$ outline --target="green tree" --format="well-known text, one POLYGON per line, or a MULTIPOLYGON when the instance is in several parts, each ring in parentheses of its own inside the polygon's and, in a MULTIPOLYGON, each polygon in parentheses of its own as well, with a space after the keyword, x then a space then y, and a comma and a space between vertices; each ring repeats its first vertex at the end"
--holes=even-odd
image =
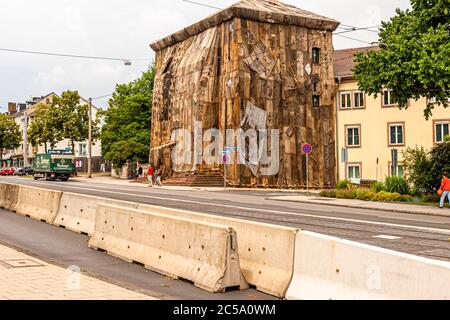
MULTIPOLYGON (((88 129, 89 109, 88 104, 83 101, 77 91, 66 91, 61 94, 62 97, 54 96, 50 105, 38 105, 34 114, 34 119, 31 123, 28 133, 30 141, 33 146, 44 144, 47 153, 47 144, 54 148, 57 143, 65 139, 69 139, 72 150, 74 150, 75 142, 88 139, 88 129)), ((96 118, 92 120, 92 137, 94 141, 99 138, 100 132, 99 126, 100 118, 98 113, 96 118)))
POLYGON ((48 105, 40 104, 35 107, 36 108, 33 114, 35 119, 32 121, 28 130, 28 139, 32 146, 35 147, 44 144, 46 153, 48 149, 48 144, 52 148, 56 147, 56 143, 62 140, 61 135, 60 137, 61 132, 57 130, 57 126, 55 126, 54 119, 57 118, 57 112, 48 105))
POLYGON ((413 193, 420 194, 429 192, 430 193, 439 186, 442 176, 442 171, 450 171, 450 141, 434 146, 430 151, 425 150, 423 147, 407 148, 403 153, 404 162, 403 162, 407 175, 407 180, 413 187, 413 193))
MULTIPOLYGON (((447 108, 450 94, 450 0, 411 0, 412 8, 404 11, 397 9, 396 15, 387 22, 383 22, 379 35, 380 41, 379 50, 370 50, 356 55, 356 65, 354 71, 360 89, 376 97, 384 87, 392 90, 392 97, 398 103, 400 108, 407 108, 409 99, 417 100, 422 97, 431 98, 436 98, 440 105, 447 108)), ((425 107, 424 114, 427 119, 431 116, 434 105, 429 102, 425 107)))
MULTIPOLYGON (((61 139, 69 139, 73 151, 74 149, 75 142, 88 139, 88 131, 89 107, 87 103, 83 103, 79 94, 78 91, 66 91, 61 94, 61 97, 55 97, 50 106, 50 110, 48 114, 54 124, 57 133, 57 137, 61 139)), ((92 119, 92 137, 95 141, 99 136, 99 119, 92 119)))
POLYGON ((111 161, 116 168, 121 166, 128 160, 146 162, 148 161, 150 141, 151 112, 152 96, 154 80, 154 69, 152 66, 138 79, 126 84, 119 84, 109 102, 109 108, 102 112, 105 124, 102 128, 101 136, 102 148, 102 153, 106 160, 111 161))
POLYGON ((15 149, 19 147, 22 141, 22 134, 19 125, 15 123, 15 122, 9 115, 5 114, 0 114, 0 162, 4 159, 2 158, 3 154, 3 149, 15 149))

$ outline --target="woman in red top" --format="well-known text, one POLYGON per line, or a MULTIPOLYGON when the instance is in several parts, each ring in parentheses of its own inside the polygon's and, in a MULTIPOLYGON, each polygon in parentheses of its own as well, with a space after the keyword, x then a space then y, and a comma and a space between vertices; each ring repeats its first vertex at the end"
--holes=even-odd
POLYGON ((443 178, 442 183, 440 188, 443 192, 441 196, 440 203, 440 208, 443 208, 444 206, 445 199, 448 198, 450 205, 450 178, 448 178, 448 173, 446 172, 443 173, 443 178))
POLYGON ((153 169, 151 165, 149 165, 148 170, 148 179, 149 187, 152 187, 153 185, 153 169))

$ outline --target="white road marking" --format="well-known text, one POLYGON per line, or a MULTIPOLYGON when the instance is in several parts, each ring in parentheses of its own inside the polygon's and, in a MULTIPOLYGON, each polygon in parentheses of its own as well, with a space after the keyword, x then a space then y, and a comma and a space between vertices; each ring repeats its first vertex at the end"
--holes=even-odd
MULTIPOLYGON (((137 195, 137 197, 160 200, 168 200, 172 201, 212 206, 257 212, 272 213, 277 213, 287 215, 298 216, 318 219, 339 221, 365 224, 381 226, 396 227, 404 228, 423 231, 439 233, 448 235, 450 234, 450 230, 446 229, 442 229, 407 225, 361 220, 344 218, 327 216, 320 216, 308 214, 296 213, 274 210, 268 210, 264 209, 243 207, 231 205, 227 205, 200 201, 177 199, 159 196, 137 195)), ((132 194, 114 191, 101 190, 97 189, 74 187, 64 185, 63 187, 69 189, 90 191, 128 196, 133 196, 132 194)), ((33 184, 40 184, 48 187, 48 183, 36 182, 33 184)))
POLYGON ((398 240, 403 238, 401 237, 394 236, 384 235, 380 235, 376 236, 373 236, 373 238, 385 239, 386 240, 398 240))

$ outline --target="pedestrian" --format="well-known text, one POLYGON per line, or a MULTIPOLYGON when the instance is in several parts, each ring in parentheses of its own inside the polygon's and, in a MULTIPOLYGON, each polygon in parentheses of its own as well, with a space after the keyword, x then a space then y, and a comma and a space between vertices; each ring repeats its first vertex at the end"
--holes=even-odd
POLYGON ((142 178, 143 173, 143 169, 142 165, 139 165, 138 172, 138 177, 141 178, 142 178))
POLYGON ((443 177, 440 189, 439 188, 438 194, 441 195, 440 203, 439 207, 442 209, 444 206, 445 199, 448 198, 450 205, 450 179, 448 176, 448 172, 443 172, 443 177))
POLYGON ((154 171, 151 164, 150 164, 148 168, 148 179, 149 187, 153 187, 153 175, 154 171))
POLYGON ((163 170, 162 171, 162 167, 160 164, 156 170, 155 175, 156 173, 156 184, 160 187, 162 186, 161 177, 163 170))

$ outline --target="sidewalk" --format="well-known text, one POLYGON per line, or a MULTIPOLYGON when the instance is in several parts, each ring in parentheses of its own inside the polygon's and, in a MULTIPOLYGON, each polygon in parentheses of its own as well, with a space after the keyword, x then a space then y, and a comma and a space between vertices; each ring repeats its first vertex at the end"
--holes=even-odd
POLYGON ((79 273, 76 267, 70 269, 66 269, 49 264, 10 248, 0 245, 0 300, 156 300, 155 298, 125 289, 120 287, 79 273))
MULTIPOLYGON (((76 182, 91 183, 98 183, 118 185, 132 186, 145 187, 149 187, 147 183, 139 183, 134 180, 124 180, 113 178, 109 176, 95 176, 90 179, 86 177, 81 177, 80 176, 71 180, 76 182)), ((168 186, 164 185, 158 188, 154 182, 153 187, 158 189, 180 191, 208 191, 212 192, 219 191, 224 191, 224 187, 200 187, 178 186, 168 186)), ((280 189, 258 188, 245 188, 227 187, 226 191, 239 191, 260 192, 283 193, 306 193, 306 190, 280 189)), ((310 190, 310 194, 319 194, 321 190, 310 190)))
POLYGON ((373 202, 358 200, 344 199, 326 198, 314 196, 300 195, 296 195, 294 196, 281 196, 268 198, 269 200, 293 202, 338 206, 353 208, 359 208, 386 211, 406 213, 441 216, 445 216, 450 217, 450 209, 446 208, 440 209, 436 207, 403 203, 395 203, 373 202))

